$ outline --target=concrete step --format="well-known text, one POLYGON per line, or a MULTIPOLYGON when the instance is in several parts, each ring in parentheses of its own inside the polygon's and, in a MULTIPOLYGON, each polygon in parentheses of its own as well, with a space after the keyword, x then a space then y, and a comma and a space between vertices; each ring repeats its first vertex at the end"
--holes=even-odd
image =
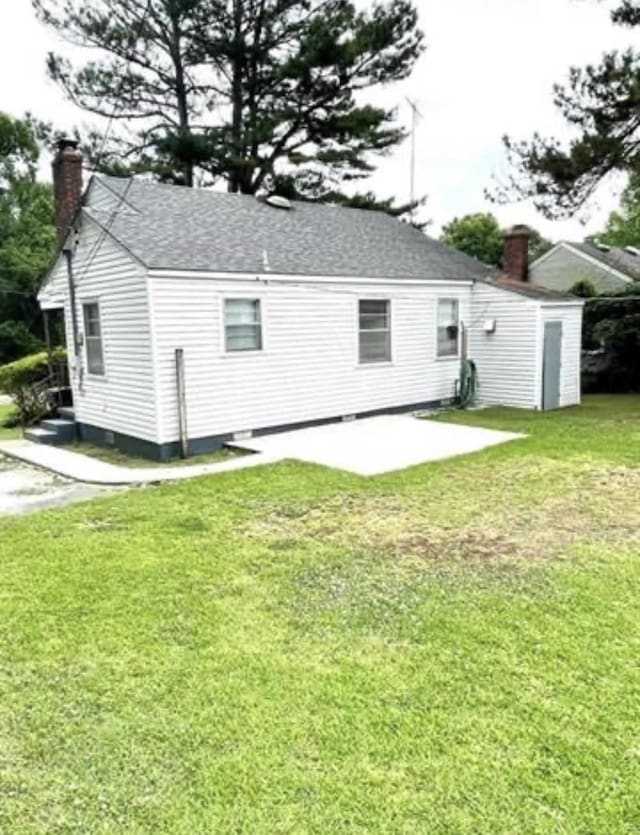
POLYGON ((55 445, 61 443, 56 432, 51 431, 38 426, 32 427, 25 430, 24 435, 25 439, 29 440, 36 443, 55 445))
POLYGON ((68 443, 73 442, 76 438, 76 428, 74 422, 63 418, 54 418, 50 419, 45 419, 40 422, 38 426, 48 431, 54 432, 58 437, 60 443, 68 443))
POLYGON ((64 406, 57 409, 58 417, 72 422, 75 420, 75 416, 73 407, 69 406, 64 406))

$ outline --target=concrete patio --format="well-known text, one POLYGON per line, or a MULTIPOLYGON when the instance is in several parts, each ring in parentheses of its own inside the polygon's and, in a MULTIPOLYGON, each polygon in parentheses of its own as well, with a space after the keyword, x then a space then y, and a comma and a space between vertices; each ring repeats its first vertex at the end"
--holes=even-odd
POLYGON ((76 481, 98 485, 130 485, 155 483, 216 474, 259 466, 286 459, 295 459, 347 471, 363 476, 372 476, 438 460, 479 451, 485 448, 523 437, 519 434, 458 425, 402 415, 386 415, 356 421, 342 422, 251 438, 234 444, 238 448, 257 453, 218 463, 197 464, 197 457, 183 466, 152 466, 144 468, 132 468, 111 464, 63 447, 53 447, 22 440, 0 442, 0 453, 76 481))

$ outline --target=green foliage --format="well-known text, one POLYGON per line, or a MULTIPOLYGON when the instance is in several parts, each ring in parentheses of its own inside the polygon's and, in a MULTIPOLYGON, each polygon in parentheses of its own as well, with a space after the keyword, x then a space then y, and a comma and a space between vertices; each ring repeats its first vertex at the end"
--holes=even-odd
MULTIPOLYGON (((610 52, 603 55, 600 64, 570 69, 568 87, 555 86, 555 104, 577 135, 566 148, 557 140, 534 135, 531 141, 517 142, 504 138, 514 172, 505 187, 499 189, 494 198, 504 202, 522 198, 532 198, 537 208, 551 219, 574 214, 592 195, 597 186, 612 172, 621 171, 633 174, 640 170, 640 53, 632 48, 622 52, 610 52)), ((640 10, 636 2, 622 1, 612 12, 613 23, 632 27, 640 26, 640 10)))
POLYGON ((42 340, 41 316, 36 297, 43 275, 55 249, 52 190, 49 186, 36 181, 37 168, 41 144, 46 134, 46 127, 29 118, 19 121, 0 112, 0 323, 0 362, 6 362, 36 348, 36 340, 42 340), (25 334, 29 333, 33 336, 30 342, 25 334))
MULTIPOLYGON (((445 243, 458 249, 490 266, 501 266, 504 246, 503 233, 494 215, 490 213, 477 213, 456 218, 443 228, 441 240, 445 243)), ((534 261, 551 248, 552 244, 540 235, 538 231, 532 229, 529 244, 529 254, 530 262, 534 261)))
POLYGON ((629 182, 622 194, 620 209, 610 214, 605 231, 597 236, 599 241, 606 244, 619 247, 634 246, 640 246, 640 173, 633 173, 630 178, 629 182))
POLYGON ((636 290, 634 295, 629 291, 615 297, 591 299, 584 307, 583 346, 589 350, 600 345, 605 353, 595 372, 589 374, 584 381, 586 391, 617 392, 640 391, 640 364, 637 359, 640 355, 640 300, 636 290))
POLYGON ((501 264, 503 253, 503 234, 496 218, 490 213, 476 213, 456 218, 444 227, 441 238, 443 242, 460 250, 488 265, 497 266, 501 264))
POLYGON ((395 111, 366 103, 365 93, 375 86, 406 79, 423 48, 416 10, 409 0, 395 0, 363 9, 348 0, 177 0, 149 3, 143 0, 70 0, 62 6, 53 0, 32 0, 40 19, 65 37, 90 48, 99 55, 78 67, 59 55, 49 55, 48 72, 76 104, 94 115, 114 118, 118 126, 103 148, 103 131, 97 131, 85 148, 94 169, 119 173, 149 171, 161 179, 193 185, 196 180, 208 183, 223 178, 231 191, 250 193, 271 189, 279 176, 293 170, 299 193, 303 193, 306 180, 318 178, 329 187, 368 176, 374 169, 372 158, 397 145, 406 134, 395 122, 395 111))
POLYGON ((9 363, 18 357, 22 357, 40 350, 43 348, 42 342, 29 330, 24 322, 19 321, 7 320, 0 323, 0 366, 9 363))
POLYGON ((570 288, 569 293, 576 296, 584 298, 591 298, 597 296, 598 294, 592 282, 586 279, 583 279, 578 281, 570 288))
MULTIPOLYGON (((0 367, 0 390, 11 397, 19 413, 22 425, 27 426, 39 419, 50 410, 51 406, 45 389, 40 389, 35 385, 42 382, 48 376, 49 358, 45 351, 30 355, 0 367)), ((52 352, 51 361, 59 363, 66 361, 66 353, 63 349, 59 348, 52 352)))

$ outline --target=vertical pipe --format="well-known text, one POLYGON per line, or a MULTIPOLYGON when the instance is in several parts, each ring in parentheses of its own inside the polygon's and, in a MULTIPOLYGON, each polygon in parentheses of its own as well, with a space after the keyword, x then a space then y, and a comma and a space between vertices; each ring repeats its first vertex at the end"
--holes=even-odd
POLYGON ((185 372, 184 369, 184 350, 178 347, 175 351, 176 378, 178 409, 180 448, 180 455, 183 459, 188 457, 187 411, 186 406, 185 372))

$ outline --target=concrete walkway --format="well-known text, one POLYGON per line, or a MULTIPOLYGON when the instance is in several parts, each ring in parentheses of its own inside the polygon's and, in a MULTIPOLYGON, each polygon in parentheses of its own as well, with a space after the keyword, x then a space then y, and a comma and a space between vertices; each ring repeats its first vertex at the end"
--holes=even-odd
POLYGON ((22 440, 0 442, 0 453, 76 481, 92 484, 115 486, 149 484, 215 474, 273 463, 277 459, 267 454, 249 455, 218 463, 183 465, 185 466, 133 468, 114 465, 61 447, 54 447, 22 440))
POLYGON ((523 437, 522 435, 421 419, 405 415, 386 415, 354 421, 334 423, 310 428, 255 437, 234 445, 241 448, 257 453, 218 463, 164 467, 132 468, 114 465, 64 448, 42 445, 23 440, 0 442, 0 452, 71 479, 92 484, 107 485, 145 484, 177 480, 250 468, 288 459, 297 459, 370 477, 424 463, 469 453, 523 437))

